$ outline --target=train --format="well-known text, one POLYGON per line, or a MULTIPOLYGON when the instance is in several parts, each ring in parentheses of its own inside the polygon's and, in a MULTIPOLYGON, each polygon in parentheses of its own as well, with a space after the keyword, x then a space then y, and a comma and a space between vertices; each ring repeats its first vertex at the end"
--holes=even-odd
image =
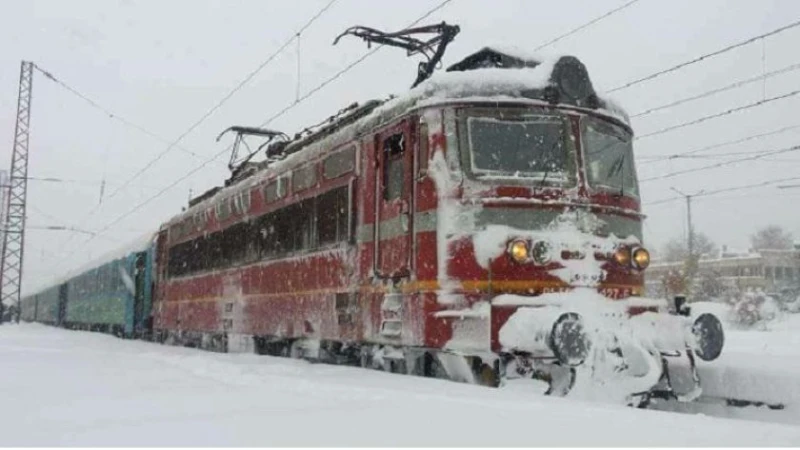
POLYGON ((83 267, 73 271, 47 288, 22 298, 20 304, 20 319, 29 322, 37 322, 70 329, 105 332, 122 337, 149 339, 151 324, 154 248, 154 235, 149 233, 125 247, 104 255, 83 267))
POLYGON ((97 329, 123 336, 223 352, 244 352, 300 358, 498 387, 515 380, 542 380, 549 395, 568 395, 579 386, 617 386, 621 401, 640 407, 656 397, 693 401, 702 391, 695 360, 714 361, 722 351, 725 333, 717 316, 693 310, 683 297, 670 301, 642 297, 649 254, 643 244, 641 204, 633 155, 633 132, 625 110, 595 90, 585 66, 577 57, 542 58, 517 49, 485 47, 433 75, 433 69, 458 28, 447 24, 421 30, 440 33, 429 41, 406 40, 361 26, 347 31, 351 35, 378 42, 435 50, 427 65, 421 63, 416 84, 403 95, 348 106, 325 121, 292 136, 273 130, 235 126, 230 180, 191 200, 186 208, 133 248, 21 301, 22 319, 72 328, 97 329), (242 140, 253 137, 265 139, 256 152, 240 155, 242 140))

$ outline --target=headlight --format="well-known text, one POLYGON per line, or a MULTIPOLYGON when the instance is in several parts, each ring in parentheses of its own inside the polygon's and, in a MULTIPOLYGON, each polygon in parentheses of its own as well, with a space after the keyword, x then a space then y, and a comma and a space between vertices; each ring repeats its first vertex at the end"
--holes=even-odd
POLYGON ((624 266, 629 266, 631 259, 631 254, 630 249, 626 246, 620 246, 614 254, 614 259, 619 265, 624 266))
POLYGON ((634 250, 632 254, 633 264, 634 262, 635 267, 641 270, 645 269, 649 266, 650 262, 650 257, 649 252, 645 249, 640 247, 634 250))
POLYGON ((508 251, 513 260, 519 263, 523 263, 528 259, 529 255, 528 242, 521 240, 514 240, 509 246, 508 251))

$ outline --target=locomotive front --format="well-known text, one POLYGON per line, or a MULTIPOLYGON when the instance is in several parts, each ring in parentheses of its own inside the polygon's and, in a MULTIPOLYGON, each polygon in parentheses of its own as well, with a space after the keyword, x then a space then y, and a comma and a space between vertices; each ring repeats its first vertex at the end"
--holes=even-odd
POLYGON ((624 112, 596 94, 583 64, 574 57, 561 57, 548 63, 528 60, 487 49, 450 68, 457 83, 474 91, 460 93, 461 100, 444 109, 441 140, 446 152, 437 152, 435 138, 430 164, 439 197, 439 259, 440 308, 430 326, 449 339, 442 346, 453 352, 491 361, 502 378, 539 378, 550 382, 549 393, 559 394, 599 385, 615 386, 614 392, 629 401, 645 401, 654 395, 689 400, 700 394, 694 356, 711 361, 721 353, 723 338, 721 322, 712 314, 699 314, 682 305, 674 310, 662 300, 642 298, 644 275, 651 258, 642 241, 642 213, 633 153, 633 135, 624 112), (481 82, 473 85, 466 81, 473 77, 481 82), (489 103, 487 93, 497 98, 489 103))

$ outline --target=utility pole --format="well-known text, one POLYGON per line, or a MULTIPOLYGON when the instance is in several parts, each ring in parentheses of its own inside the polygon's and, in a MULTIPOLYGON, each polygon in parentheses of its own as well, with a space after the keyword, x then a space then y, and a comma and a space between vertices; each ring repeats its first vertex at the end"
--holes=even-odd
POLYGON ((694 256, 694 237, 692 221, 691 204, 692 195, 685 195, 686 202, 687 214, 687 224, 688 244, 687 246, 688 250, 688 254, 690 259, 694 256))
POLYGON ((686 198, 687 219, 687 248, 688 252, 686 264, 686 278, 685 287, 687 298, 691 288, 691 284, 697 269, 697 263, 699 258, 695 258, 695 251, 694 246, 695 242, 692 218, 692 211, 691 206, 692 198, 696 196, 701 195, 704 191, 700 191, 694 194, 686 194, 671 186, 671 190, 686 198))
POLYGON ((16 305, 16 321, 19 317, 20 295, 23 267, 24 236, 25 232, 28 158, 33 73, 34 63, 27 61, 21 61, 17 115, 9 178, 9 184, 6 203, 1 206, 6 210, 3 232, 2 258, 0 262, 0 324, 4 305, 16 305))

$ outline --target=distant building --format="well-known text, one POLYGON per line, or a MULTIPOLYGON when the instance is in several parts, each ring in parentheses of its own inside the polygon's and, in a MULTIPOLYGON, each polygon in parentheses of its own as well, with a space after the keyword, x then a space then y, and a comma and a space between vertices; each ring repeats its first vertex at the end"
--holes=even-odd
MULTIPOLYGON (((778 292, 782 289, 800 285, 800 245, 795 244, 795 248, 790 250, 766 250, 742 252, 731 251, 725 246, 718 255, 701 257, 698 265, 697 276, 716 279, 727 288, 743 290, 759 288, 768 293, 778 292)), ((646 270, 646 291, 649 296, 670 297, 677 292, 671 292, 670 276, 683 270, 685 262, 655 262, 646 270)))

